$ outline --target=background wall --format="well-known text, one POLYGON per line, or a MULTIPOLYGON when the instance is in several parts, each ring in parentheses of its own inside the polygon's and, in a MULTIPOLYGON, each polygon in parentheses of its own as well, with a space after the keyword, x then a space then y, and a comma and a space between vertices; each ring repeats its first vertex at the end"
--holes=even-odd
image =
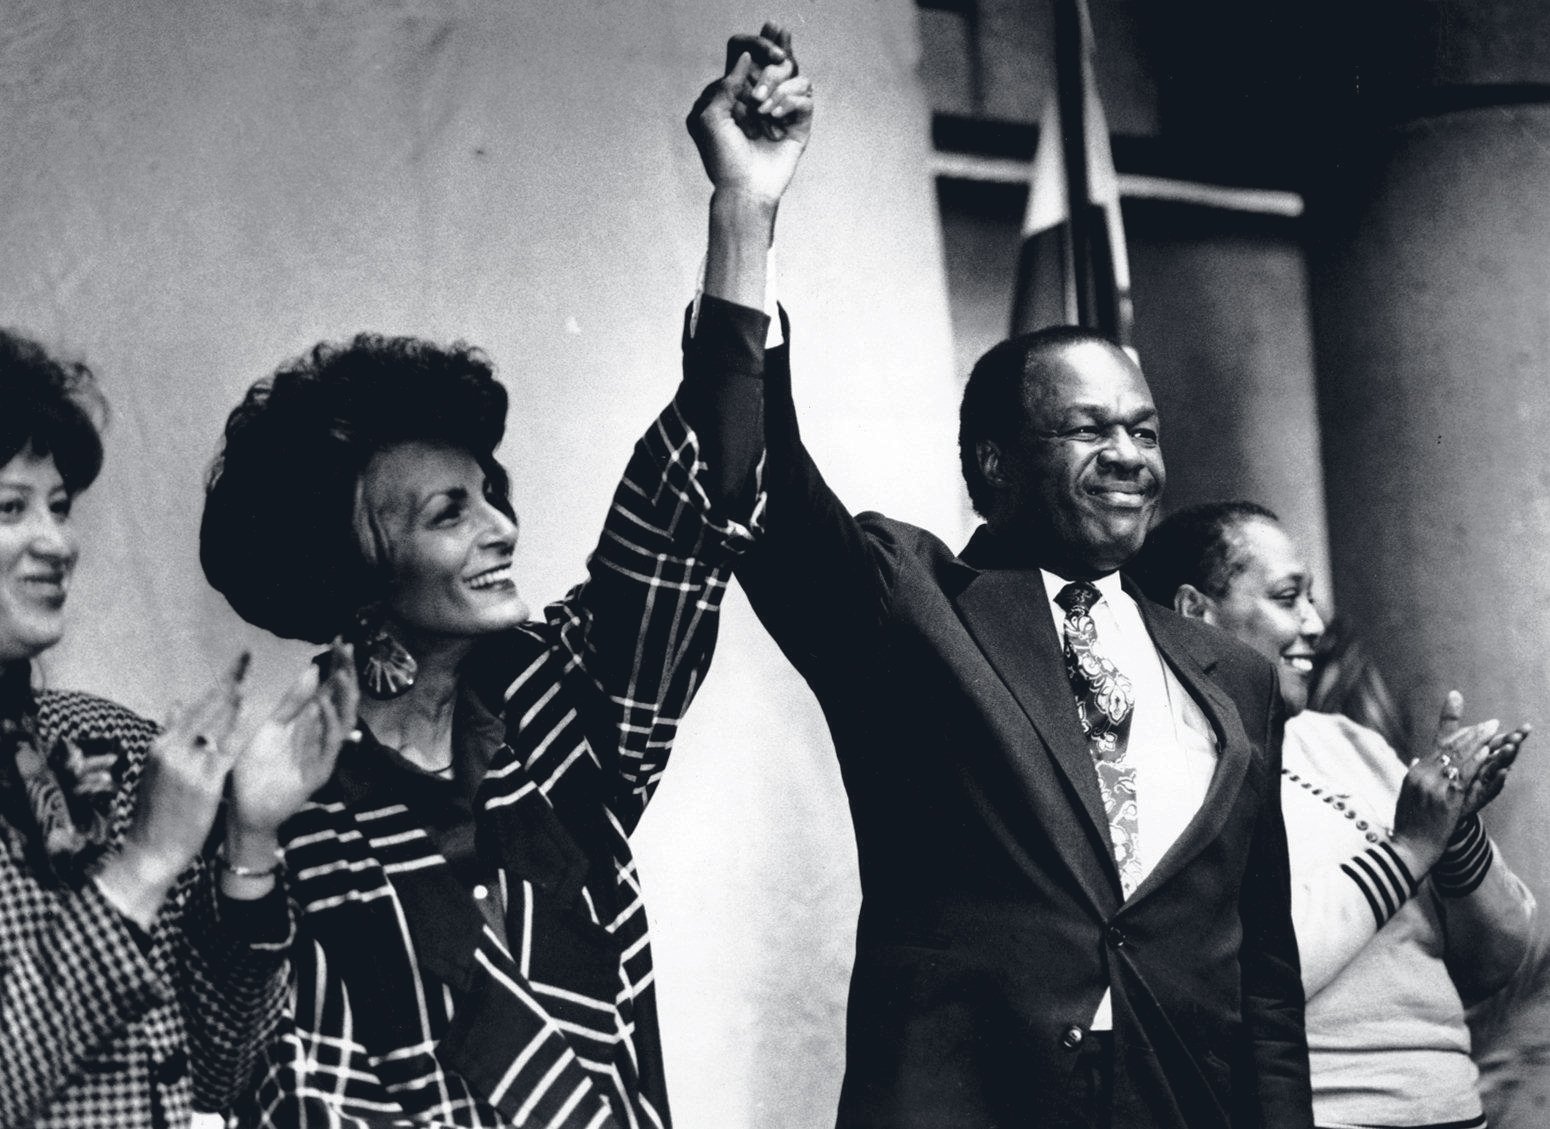
MULTIPOLYGON (((493 355, 514 399, 506 458, 522 520, 518 580, 531 603, 555 597, 577 579, 631 442, 675 388, 681 309, 692 292, 703 245, 708 189, 681 121, 701 86, 719 72, 726 37, 773 17, 794 27, 804 66, 819 77, 821 104, 816 138, 780 218, 781 254, 808 439, 847 502, 909 517, 956 541, 966 532, 953 443, 956 396, 923 102, 915 75, 915 10, 907 0, 535 4, 493 0, 139 0, 3 0, 0 20, 0 319, 94 364, 114 408, 105 474, 80 507, 86 551, 71 602, 70 635, 46 663, 50 683, 91 688, 154 715, 195 692, 242 646, 254 646, 267 689, 289 677, 305 653, 247 630, 203 583, 195 550, 202 477, 225 414, 250 382, 316 340, 366 329, 472 340, 493 355)), ((831 1118, 841 1066, 842 1012, 857 897, 848 815, 817 709, 734 593, 715 666, 637 844, 653 913, 674 1112, 681 1127, 812 1126, 831 1118)))

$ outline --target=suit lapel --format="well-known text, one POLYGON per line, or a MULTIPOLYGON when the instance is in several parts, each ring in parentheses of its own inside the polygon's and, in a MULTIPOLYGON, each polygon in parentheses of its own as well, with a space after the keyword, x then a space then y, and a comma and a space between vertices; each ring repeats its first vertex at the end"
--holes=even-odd
MULTIPOLYGON (((1108 821, 1085 736, 1081 729, 1042 579, 1037 569, 987 570, 976 575, 954 600, 961 619, 1047 749, 1066 784, 1075 814, 1087 841, 1084 845, 1069 844, 1073 865, 1097 905, 1113 904, 1120 889, 1109 842, 1108 821)), ((1053 837, 1060 846, 1068 845, 1062 837, 1053 837)))
POLYGON ((1242 786, 1249 765, 1251 747, 1236 707, 1209 675, 1217 661, 1214 651, 1184 637, 1170 615, 1157 609, 1144 597, 1132 592, 1155 645, 1181 684, 1204 711, 1212 725, 1217 743, 1218 759, 1205 798, 1184 831, 1133 894, 1133 899, 1143 897, 1169 880, 1219 834, 1242 786))

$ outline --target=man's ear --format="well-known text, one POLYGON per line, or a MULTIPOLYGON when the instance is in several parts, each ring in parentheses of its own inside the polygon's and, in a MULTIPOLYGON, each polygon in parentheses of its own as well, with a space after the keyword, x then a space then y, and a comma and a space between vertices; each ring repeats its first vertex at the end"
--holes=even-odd
POLYGON ((1209 598, 1193 585, 1187 583, 1180 585, 1175 593, 1173 601, 1173 608, 1179 614, 1185 617, 1211 622, 1211 603, 1209 598))
POLYGON ((994 440, 982 438, 975 443, 976 458, 982 478, 990 485, 999 489, 1008 485, 1008 481, 1002 465, 1002 456, 999 446, 994 440))

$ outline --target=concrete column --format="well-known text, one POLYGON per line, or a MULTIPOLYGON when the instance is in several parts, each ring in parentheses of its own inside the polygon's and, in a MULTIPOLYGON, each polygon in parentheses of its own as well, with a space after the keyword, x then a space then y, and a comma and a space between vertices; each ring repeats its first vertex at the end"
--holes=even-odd
POLYGON ((1165 511, 1214 500, 1247 499, 1272 507, 1302 547, 1321 603, 1328 605, 1334 595, 1327 556, 1312 347, 1308 318, 1306 264, 1291 221, 1150 201, 1131 201, 1125 208, 1137 310, 1135 342, 1163 421, 1163 444, 1169 471, 1165 511))
MULTIPOLYGON (((1371 165, 1346 172, 1326 217, 1313 295, 1332 562, 1343 608, 1361 625, 1414 722, 1425 721, 1450 686, 1464 690, 1472 714, 1546 720, 1550 694, 1550 445, 1550 192, 1550 102, 1526 102, 1515 85, 1511 102, 1418 115, 1373 133, 1364 147, 1371 165)), ((1550 895, 1550 861, 1539 848, 1550 777, 1529 758, 1495 813, 1493 829, 1514 846, 1515 864, 1541 893, 1550 895)), ((1431 104, 1452 107, 1492 97, 1489 89, 1460 92, 1455 72, 1448 88, 1425 94, 1431 104)), ((1454 42, 1452 61, 1472 52, 1454 42)), ((1532 9, 1543 27, 1550 14, 1532 9)))
MULTIPOLYGON (((1414 4, 1415 20, 1387 37, 1404 55, 1378 59, 1374 70, 1395 84, 1380 94, 1389 124, 1365 126, 1325 197, 1313 289, 1330 546, 1342 607, 1360 626, 1416 727, 1424 732, 1447 688, 1463 690, 1471 716, 1550 722, 1550 227, 1550 57, 1522 46, 1550 38, 1550 11, 1535 3, 1414 4)), ((1544 906, 1550 898, 1550 858, 1545 851, 1550 774, 1532 741, 1506 792, 1486 816, 1493 836, 1544 906)), ((1519 1070, 1520 1100, 1544 1107, 1550 1088, 1543 1071, 1519 1070)), ((1492 1124, 1540 1124, 1492 1110, 1492 1124)), ((1519 1019, 1520 1034, 1542 1023, 1519 1019)))

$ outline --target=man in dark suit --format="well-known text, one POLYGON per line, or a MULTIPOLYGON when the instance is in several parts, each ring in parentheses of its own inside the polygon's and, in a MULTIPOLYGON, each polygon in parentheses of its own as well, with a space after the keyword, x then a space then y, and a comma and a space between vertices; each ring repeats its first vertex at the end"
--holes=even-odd
MULTIPOLYGON (((1279 798, 1282 711, 1271 665, 1227 636, 1144 601, 1117 573, 1143 541, 1165 482, 1156 409, 1142 372, 1126 354, 1092 332, 1059 328, 1003 342, 978 362, 965 392, 960 435, 963 470, 983 525, 960 554, 927 532, 877 514, 851 515, 825 484, 798 435, 785 344, 767 351, 763 404, 752 387, 722 401, 751 430, 764 414, 766 535, 737 571, 758 615, 818 695, 832 730, 855 824, 863 895, 848 1014, 847 1059, 838 1123, 847 1129, 981 1129, 1038 1126, 1305 1129, 1311 1122, 1301 988, 1279 798)), ((770 30, 732 45, 770 64, 751 81, 740 123, 756 130, 760 95, 791 70, 789 43, 770 30)), ((691 120, 708 165, 737 161, 691 120)))
POLYGON ((873 513, 852 517, 825 484, 798 437, 785 347, 766 358, 766 538, 738 572, 758 615, 818 694, 832 729, 855 823, 863 888, 839 1121, 845 1127, 1166 1126, 1184 1128, 1311 1125, 1298 958, 1290 921, 1286 850, 1278 797, 1282 717, 1274 672, 1264 660, 1224 635, 1145 602, 1116 572, 1142 542, 1165 479, 1155 407, 1141 371, 1121 350, 1085 331, 1052 330, 1002 343, 978 363, 966 391, 960 440, 972 498, 987 521, 959 555, 927 532, 873 513))

